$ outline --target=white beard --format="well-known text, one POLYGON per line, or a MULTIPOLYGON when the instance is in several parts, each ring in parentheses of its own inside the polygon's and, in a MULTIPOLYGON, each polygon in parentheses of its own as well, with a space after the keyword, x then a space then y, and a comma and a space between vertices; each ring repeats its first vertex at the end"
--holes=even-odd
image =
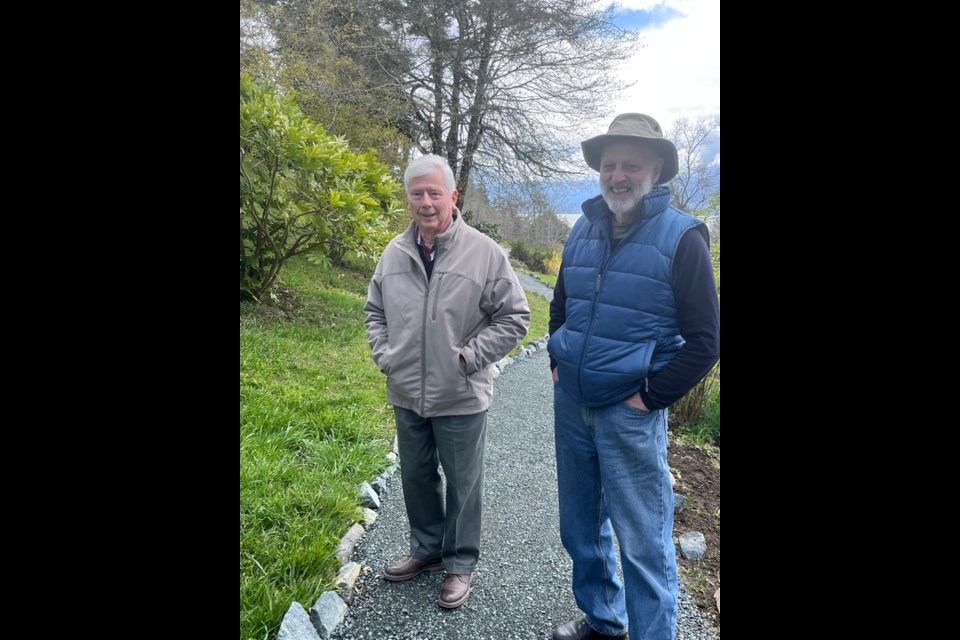
POLYGON ((614 200, 612 197, 612 188, 601 180, 600 185, 601 193, 609 208, 616 218, 617 223, 622 224, 630 221, 635 218, 637 213, 639 213, 639 206, 644 196, 652 191, 653 186, 652 179, 648 176, 638 185, 634 185, 629 197, 625 200, 614 200))

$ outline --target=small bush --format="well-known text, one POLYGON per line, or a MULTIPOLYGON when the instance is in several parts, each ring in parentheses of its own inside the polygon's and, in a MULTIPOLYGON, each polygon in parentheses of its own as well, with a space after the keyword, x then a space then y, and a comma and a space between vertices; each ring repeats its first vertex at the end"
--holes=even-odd
POLYGON ((491 238, 498 243, 503 242, 503 238, 501 233, 499 224, 475 221, 472 212, 468 210, 462 213, 464 221, 470 226, 491 238))
POLYGON ((706 376, 685 395, 670 408, 670 420, 673 426, 680 428, 688 426, 699 421, 704 411, 713 390, 712 384, 714 377, 711 373, 706 376))
POLYGON ((291 97, 279 94, 274 88, 256 85, 248 76, 240 76, 240 299, 260 300, 275 283, 282 267, 293 256, 310 253, 313 258, 324 264, 342 260, 348 251, 368 257, 381 250, 391 236, 389 231, 390 223, 400 215, 400 186, 391 176, 388 169, 369 154, 360 155, 350 152, 344 139, 328 136, 319 125, 302 113, 291 97))
POLYGON ((526 244, 519 240, 514 240, 511 245, 511 257, 523 263, 528 268, 534 271, 556 275, 558 272, 560 261, 560 256, 553 248, 526 244))
POLYGON ((561 262, 561 256, 558 252, 553 252, 550 257, 544 260, 542 272, 546 274, 556 276, 558 275, 561 262))
POLYGON ((719 362, 690 392, 678 401, 670 408, 669 419, 671 428, 681 432, 690 433, 702 440, 711 440, 719 445, 720 433, 720 367, 719 362))
POLYGON ((693 433, 702 439, 707 440, 712 440, 715 444, 720 445, 720 391, 718 388, 716 393, 708 404, 701 420, 692 429, 693 433))

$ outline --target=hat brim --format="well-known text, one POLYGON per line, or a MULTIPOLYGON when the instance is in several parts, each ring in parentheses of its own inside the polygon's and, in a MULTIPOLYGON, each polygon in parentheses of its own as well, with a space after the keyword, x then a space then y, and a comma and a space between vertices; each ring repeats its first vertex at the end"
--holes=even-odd
POLYGON ((671 141, 663 138, 655 138, 636 135, 604 134, 586 140, 581 143, 583 155, 587 165, 599 172, 601 155, 604 147, 611 142, 616 140, 631 141, 642 141, 654 144, 657 149, 658 154, 664 161, 658 181, 660 183, 666 183, 677 175, 679 163, 677 149, 671 141))

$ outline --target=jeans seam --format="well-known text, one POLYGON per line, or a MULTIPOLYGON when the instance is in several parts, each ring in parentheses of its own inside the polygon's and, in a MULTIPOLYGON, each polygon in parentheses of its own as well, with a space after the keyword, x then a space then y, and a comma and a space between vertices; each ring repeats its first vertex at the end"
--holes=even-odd
MULTIPOLYGON (((661 468, 661 481, 658 483, 660 488, 660 498, 659 502, 660 516, 660 527, 662 532, 666 527, 666 516, 663 475, 669 473, 669 467, 665 455, 662 462, 668 468, 661 468)), ((659 462, 660 447, 662 442, 664 453, 666 450, 666 432, 665 423, 663 429, 660 428, 660 418, 664 416, 664 411, 660 409, 655 425, 657 436, 657 457, 659 462)), ((663 535, 659 535, 659 544, 663 561, 663 572, 664 584, 669 587, 670 581, 669 563, 663 535)), ((668 551, 675 553, 672 548, 668 551)))
POLYGON ((603 590, 605 603, 613 619, 617 619, 617 614, 612 604, 609 589, 609 585, 612 579, 607 573, 606 564, 606 557, 603 552, 603 549, 600 543, 600 537, 603 524, 602 520, 604 501, 602 483, 601 481, 601 485, 597 507, 597 514, 596 521, 599 525, 595 532, 595 544, 603 575, 604 582, 604 586, 603 590))

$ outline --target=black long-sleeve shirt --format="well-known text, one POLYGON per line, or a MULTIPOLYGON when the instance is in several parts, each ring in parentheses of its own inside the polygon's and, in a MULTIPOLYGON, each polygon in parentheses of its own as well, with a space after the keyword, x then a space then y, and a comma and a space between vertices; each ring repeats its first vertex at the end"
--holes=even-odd
MULTIPOLYGON (((649 378, 647 388, 639 391, 644 404, 650 409, 660 409, 670 406, 688 392, 710 370, 720 357, 719 320, 719 304, 709 248, 702 234, 697 229, 690 229, 681 237, 674 260, 671 281, 677 306, 679 329, 685 343, 674 359, 659 373, 649 378)), ((563 281, 562 263, 550 308, 549 331, 551 335, 564 324, 566 296, 563 281)), ((550 362, 551 371, 558 365, 551 355, 550 362)))

